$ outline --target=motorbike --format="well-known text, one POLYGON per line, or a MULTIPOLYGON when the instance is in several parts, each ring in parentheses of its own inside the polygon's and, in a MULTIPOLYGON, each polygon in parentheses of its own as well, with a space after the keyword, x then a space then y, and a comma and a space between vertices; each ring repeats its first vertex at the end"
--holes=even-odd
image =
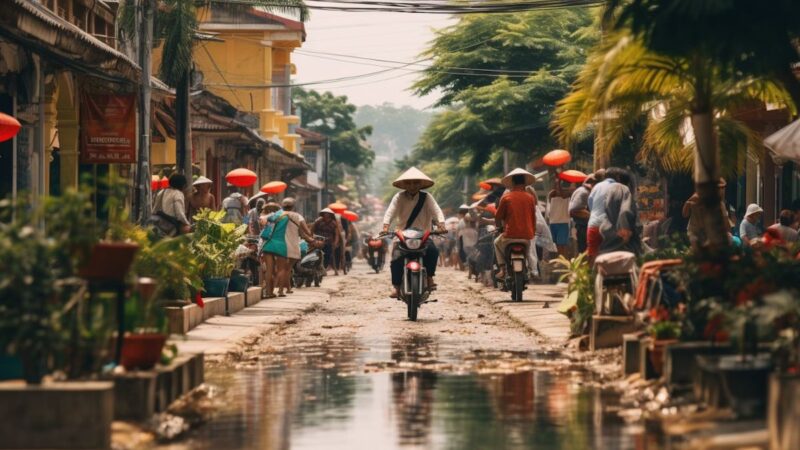
POLYGON ((314 236, 315 240, 309 243, 309 248, 307 253, 295 265, 293 269, 292 276, 293 285, 299 288, 304 286, 309 288, 313 282, 315 287, 319 287, 323 277, 325 276, 324 257, 324 253, 322 249, 325 239, 323 236, 314 236))
POLYGON ((364 243, 366 250, 368 265, 378 274, 383 268, 385 264, 386 244, 384 239, 375 237, 368 236, 368 237, 364 239, 364 243))
MULTIPOLYGON (((428 284, 428 277, 423 262, 423 257, 427 249, 427 244, 432 235, 438 235, 443 233, 426 231, 415 228, 404 229, 394 232, 399 241, 397 248, 400 257, 403 261, 403 278, 399 292, 399 299, 407 305, 408 320, 416 321, 419 307, 427 302, 431 292, 431 288, 428 284)), ((377 238, 383 238, 389 234, 380 234, 377 238)))
POLYGON ((505 276, 502 281, 505 289, 511 292, 512 301, 517 302, 521 302, 523 298, 523 291, 527 289, 528 275, 527 258, 528 248, 525 241, 512 241, 506 244, 505 253, 505 276))

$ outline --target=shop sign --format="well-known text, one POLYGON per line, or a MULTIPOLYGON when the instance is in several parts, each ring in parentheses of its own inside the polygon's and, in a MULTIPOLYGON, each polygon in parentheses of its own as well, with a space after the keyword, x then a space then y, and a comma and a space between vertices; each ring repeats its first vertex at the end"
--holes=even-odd
POLYGON ((81 163, 89 164, 132 163, 136 162, 136 104, 135 95, 97 94, 83 94, 81 104, 81 163))

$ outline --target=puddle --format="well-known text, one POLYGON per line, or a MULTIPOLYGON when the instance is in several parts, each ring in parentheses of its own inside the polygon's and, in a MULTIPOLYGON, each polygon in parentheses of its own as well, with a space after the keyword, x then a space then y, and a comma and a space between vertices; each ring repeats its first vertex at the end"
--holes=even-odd
POLYGON ((625 425, 615 412, 619 407, 618 395, 599 389, 592 376, 555 352, 545 353, 474 351, 460 348, 457 342, 438 341, 422 336, 402 340, 364 343, 345 340, 299 343, 283 349, 272 348, 245 364, 213 367, 207 370, 206 382, 219 389, 219 398, 223 399, 211 420, 188 434, 182 441, 161 448, 256 449, 382 449, 403 448, 467 449, 539 448, 548 449, 613 449, 658 448, 656 441, 625 425))

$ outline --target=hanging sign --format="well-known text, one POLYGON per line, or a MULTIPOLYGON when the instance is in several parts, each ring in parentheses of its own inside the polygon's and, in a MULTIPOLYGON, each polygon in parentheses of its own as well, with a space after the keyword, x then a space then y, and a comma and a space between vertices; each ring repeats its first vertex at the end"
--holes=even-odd
POLYGON ((92 164, 123 163, 136 163, 136 107, 135 95, 91 94, 83 94, 81 105, 81 163, 92 164))

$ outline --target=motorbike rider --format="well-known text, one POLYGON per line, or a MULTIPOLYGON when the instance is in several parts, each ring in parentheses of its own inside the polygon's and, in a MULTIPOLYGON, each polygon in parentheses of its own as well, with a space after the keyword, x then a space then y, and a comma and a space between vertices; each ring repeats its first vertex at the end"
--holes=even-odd
POLYGON ((498 228, 503 227, 504 231, 495 239, 495 254, 499 269, 496 277, 502 280, 505 276, 505 251, 508 244, 514 242, 524 243, 526 247, 535 236, 536 226, 536 199, 526 190, 526 186, 535 183, 535 176, 521 168, 516 168, 503 178, 503 184, 510 190, 501 197, 495 218, 498 228))
MULTIPOLYGON (((421 190, 429 188, 434 185, 433 181, 416 167, 412 167, 394 181, 392 185, 402 190, 393 197, 385 213, 383 221, 383 233, 388 232, 392 222, 395 218, 400 229, 415 228, 425 231, 431 231, 434 224, 439 232, 444 232, 444 216, 438 204, 431 194, 421 190)), ((434 289, 433 279, 439 257, 439 253, 432 241, 428 240, 423 262, 428 278, 428 286, 434 289)), ((392 281, 394 291, 389 297, 398 298, 403 275, 403 260, 395 255, 393 250, 392 260, 390 265, 392 281)))

